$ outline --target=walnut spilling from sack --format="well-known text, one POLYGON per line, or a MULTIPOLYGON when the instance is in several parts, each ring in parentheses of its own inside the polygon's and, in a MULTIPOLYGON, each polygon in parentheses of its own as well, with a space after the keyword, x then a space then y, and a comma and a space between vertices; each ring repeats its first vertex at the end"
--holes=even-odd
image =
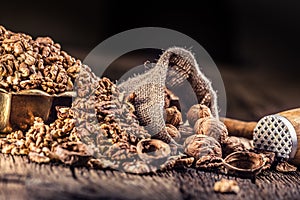
POLYGON ((48 37, 39 37, 34 40, 31 36, 21 33, 15 33, 7 30, 2 26, 0 26, 0 88, 4 89, 9 92, 12 91, 16 92, 21 90, 32 89, 39 89, 51 94, 64 92, 73 90, 73 84, 81 69, 82 65, 81 61, 72 57, 65 52, 61 50, 61 46, 48 37))
POLYGON ((228 134, 227 127, 220 120, 212 115, 210 109, 206 106, 202 104, 196 104, 191 107, 187 113, 187 118, 190 125, 194 127, 194 132, 197 134, 203 134, 215 138, 221 145, 228 136, 228 134))

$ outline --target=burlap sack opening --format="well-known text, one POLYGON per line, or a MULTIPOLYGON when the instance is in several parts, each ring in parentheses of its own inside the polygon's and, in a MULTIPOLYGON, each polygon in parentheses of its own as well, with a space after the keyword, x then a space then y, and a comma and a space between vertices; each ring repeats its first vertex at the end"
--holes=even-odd
POLYGON ((136 110, 136 114, 139 120, 140 124, 144 126, 153 137, 157 138, 169 143, 173 139, 165 132, 164 107, 164 87, 172 88, 176 95, 180 96, 181 104, 181 110, 183 114, 194 104, 198 103, 203 104, 209 107, 214 117, 218 118, 217 98, 216 93, 213 89, 211 83, 200 70, 197 62, 193 54, 189 51, 185 49, 177 47, 173 47, 166 50, 161 56, 155 66, 144 73, 133 77, 119 84, 117 87, 127 95, 134 93, 135 97, 134 104, 136 110), (193 94, 197 98, 193 101, 193 94))

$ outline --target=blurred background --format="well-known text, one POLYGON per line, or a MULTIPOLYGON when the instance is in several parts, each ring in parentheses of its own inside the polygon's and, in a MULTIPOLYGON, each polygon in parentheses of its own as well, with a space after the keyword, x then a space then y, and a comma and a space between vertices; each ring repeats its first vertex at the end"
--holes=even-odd
MULTIPOLYGON (((75 57, 82 59, 98 44, 113 35, 126 30, 139 27, 152 26, 168 28, 181 32, 193 38, 205 48, 217 65, 224 80, 227 96, 227 110, 228 116, 248 120, 255 120, 267 113, 274 112, 294 107, 300 106, 299 85, 300 81, 298 77, 300 62, 300 19, 300 2, 288 0, 283 2, 267 0, 263 1, 257 0, 229 0, 219 1, 215 0, 205 1, 154 1, 142 1, 135 3, 128 1, 94 1, 86 0, 79 3, 72 1, 48 1, 41 3, 25 1, 1 1, 0 24, 8 29, 17 32, 24 32, 33 36, 49 36, 62 45, 63 49, 75 57)), ((128 55, 131 61, 128 65, 141 64, 147 59, 153 59, 158 58, 158 51, 149 51, 147 56, 139 51, 128 55)), ((118 61, 125 66, 126 62, 118 61)))

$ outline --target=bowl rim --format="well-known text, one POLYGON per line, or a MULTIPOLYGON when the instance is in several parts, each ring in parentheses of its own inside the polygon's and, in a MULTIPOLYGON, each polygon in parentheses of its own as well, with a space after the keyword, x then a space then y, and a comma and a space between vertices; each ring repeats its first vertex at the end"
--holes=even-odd
POLYGON ((0 94, 2 93, 6 94, 17 95, 34 95, 39 96, 56 97, 76 97, 77 95, 76 91, 66 91, 61 93, 55 94, 48 94, 48 93, 44 91, 39 89, 35 89, 21 90, 17 92, 12 92, 14 91, 9 92, 2 88, 0 88, 0 94))

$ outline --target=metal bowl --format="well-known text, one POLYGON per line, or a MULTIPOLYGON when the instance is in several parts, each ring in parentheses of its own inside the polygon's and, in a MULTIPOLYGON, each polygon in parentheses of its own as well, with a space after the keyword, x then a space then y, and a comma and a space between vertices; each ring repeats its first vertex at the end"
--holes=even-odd
POLYGON ((25 130, 32 125, 35 117, 40 117, 46 122, 50 123, 55 119, 56 115, 56 106, 71 106, 72 100, 76 93, 72 91, 70 92, 66 92, 56 95, 50 95, 43 91, 35 89, 31 90, 25 90, 18 92, 8 92, 0 88, 0 133, 9 133, 15 130, 25 130))

